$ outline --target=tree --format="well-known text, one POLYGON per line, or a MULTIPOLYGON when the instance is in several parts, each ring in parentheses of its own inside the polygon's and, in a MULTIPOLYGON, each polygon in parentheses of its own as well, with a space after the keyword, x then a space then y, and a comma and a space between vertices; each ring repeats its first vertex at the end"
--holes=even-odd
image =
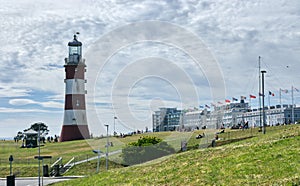
POLYGON ((175 153, 175 149, 161 139, 155 137, 151 137, 145 136, 146 137, 142 137, 136 142, 129 143, 122 151, 123 163, 126 165, 132 165, 145 162, 148 161, 164 156, 174 153, 175 153))
POLYGON ((49 132, 48 127, 45 123, 39 122, 37 123, 32 124, 30 128, 24 130, 24 132, 25 132, 31 129, 37 132, 40 130, 40 135, 42 136, 46 136, 49 132))
POLYGON ((24 135, 21 131, 18 131, 17 135, 14 137, 15 141, 18 141, 23 139, 24 135))

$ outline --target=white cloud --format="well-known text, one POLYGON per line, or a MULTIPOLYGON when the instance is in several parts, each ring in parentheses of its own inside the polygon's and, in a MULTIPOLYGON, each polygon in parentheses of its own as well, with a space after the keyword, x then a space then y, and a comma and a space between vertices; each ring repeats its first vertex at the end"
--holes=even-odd
POLYGON ((11 83, 1 83, 0 81, 0 97, 17 97, 26 96, 30 95, 31 91, 29 88, 19 87, 15 84, 13 86, 15 87, 12 87, 11 83))
POLYGON ((46 108, 57 108, 62 109, 64 106, 64 104, 59 102, 49 101, 47 102, 41 102, 37 103, 39 104, 46 108))
POLYGON ((16 106, 21 106, 25 105, 34 104, 39 105, 46 108, 57 108, 62 109, 64 105, 62 103, 58 102, 51 101, 43 102, 39 102, 28 99, 11 99, 10 101, 9 99, 9 104, 16 106))
POLYGON ((0 113, 14 113, 12 114, 21 113, 59 113, 62 111, 53 111, 38 109, 20 109, 5 107, 0 107, 0 113))
MULTIPOLYGON (((13 108, 2 107, 0 112, 50 112, 46 110, 33 109, 29 110, 19 109, 18 106, 41 106, 46 109, 55 108, 64 108, 61 102, 64 98, 64 59, 67 54, 67 42, 72 39, 72 34, 78 31, 82 34, 78 37, 83 43, 83 50, 84 54, 94 42, 106 33, 128 23, 146 20, 158 20, 170 22, 185 28, 201 38, 215 56, 222 70, 226 84, 227 96, 230 98, 257 92, 258 75, 257 60, 259 55, 263 57, 262 66, 267 70, 266 85, 267 89, 277 90, 281 88, 290 88, 292 84, 297 87, 300 83, 299 67, 300 49, 299 41, 300 19, 300 0, 278 0, 273 2, 256 0, 250 1, 241 1, 237 0, 229 1, 155 1, 149 0, 137 1, 96 1, 90 0, 62 1, 12 0, 3 2, 0 9, 1 44, 0 51, 0 98, 11 98, 9 102, 13 108), (41 94, 36 98, 32 98, 32 94, 41 94), (291 68, 286 68, 287 64, 291 68)), ((106 104, 98 107, 104 113, 110 113, 101 117, 108 123, 111 112, 111 91, 115 78, 124 66, 141 58, 152 57, 160 57, 172 61, 186 72, 190 76, 199 95, 200 103, 211 102, 211 94, 209 85, 201 69, 197 69, 187 57, 176 50, 162 44, 143 45, 143 44, 127 47, 119 52, 105 68, 106 72, 100 76, 95 102, 106 104)), ((173 89, 169 86, 161 87, 154 81, 143 81, 133 88, 129 98, 132 111, 139 119, 148 114, 142 111, 150 108, 149 104, 179 105, 179 101, 169 99, 173 89), (157 103, 153 104, 158 97, 162 100, 157 103)), ((186 87, 185 82, 178 76, 174 75, 173 79, 177 87, 186 87)), ((89 72, 94 70, 93 65, 87 61, 87 74, 89 79, 89 72)), ((87 93, 88 105, 95 100, 87 93)), ((87 89, 89 93, 92 86, 88 78, 87 89)), ((62 118, 57 118, 55 123, 61 123, 62 118)), ((0 119, 0 125, 8 120, 0 119)), ((126 92, 119 92, 119 95, 126 95, 126 92)), ((192 100, 185 104, 192 106, 192 100)), ((165 70, 166 75, 173 72, 165 70)), ((300 98, 296 96, 296 104, 300 98)), ((7 104, 2 100, 0 104, 7 104)), ((154 69, 145 69, 150 71, 154 69)))
POLYGON ((13 99, 8 102, 12 105, 18 106, 23 105, 34 104, 38 103, 32 100, 26 99, 13 99))

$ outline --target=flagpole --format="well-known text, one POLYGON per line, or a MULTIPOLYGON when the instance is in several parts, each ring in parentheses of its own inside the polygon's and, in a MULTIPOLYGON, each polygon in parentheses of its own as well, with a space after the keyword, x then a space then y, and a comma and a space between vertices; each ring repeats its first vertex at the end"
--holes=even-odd
MULTIPOLYGON (((279 88, 279 95, 280 109, 281 113, 282 112, 282 108, 281 95, 281 88, 279 88)), ((281 120, 281 121, 283 125, 283 117, 281 120)))
POLYGON ((268 103, 270 109, 270 93, 269 91, 268 98, 268 103))
MULTIPOLYGON (((268 97, 268 104, 270 110, 270 94, 271 92, 269 90, 268 97)), ((268 114, 269 127, 270 126, 271 126, 270 114, 268 114)))
POLYGON ((251 110, 251 95, 249 99, 250 108, 251 110))
POLYGON ((292 87, 291 91, 292 101, 292 124, 294 124, 295 123, 294 118, 294 100, 293 91, 294 87, 292 85, 291 89, 292 87))
POLYGON ((279 88, 279 93, 280 105, 282 109, 282 107, 281 94, 281 88, 279 88))
POLYGON ((257 97, 259 97, 258 102, 259 100, 259 126, 262 130, 261 119, 261 100, 260 96, 261 92, 261 83, 260 68, 260 61, 261 57, 259 55, 258 58, 258 78, 259 76, 258 80, 259 78, 258 83, 258 88, 259 94, 258 92, 259 96, 257 97))
POLYGON ((259 56, 259 62, 258 60, 259 64, 259 115, 260 113, 259 118, 260 128, 262 128, 261 115, 261 95, 260 97, 261 91, 261 74, 260 70, 261 60, 261 56, 259 56))

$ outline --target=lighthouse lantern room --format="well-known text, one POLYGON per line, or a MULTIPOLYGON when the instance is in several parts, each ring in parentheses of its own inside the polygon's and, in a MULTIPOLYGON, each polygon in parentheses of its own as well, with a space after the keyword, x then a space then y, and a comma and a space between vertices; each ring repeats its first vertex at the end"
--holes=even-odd
POLYGON ((79 63, 81 59, 82 54, 81 51, 82 43, 77 40, 77 36, 75 34, 74 36, 74 40, 68 43, 69 49, 69 62, 72 63, 79 63))
POLYGON ((64 117, 62 129, 60 137, 60 141, 69 141, 73 140, 86 139, 90 137, 89 132, 87 121, 86 112, 85 93, 86 95, 85 86, 85 73, 86 69, 85 61, 82 57, 82 43, 77 40, 77 36, 75 34, 73 41, 68 43, 69 49, 69 54, 68 58, 65 58, 65 66, 64 64, 66 74, 65 83, 66 84, 65 91, 65 100, 64 117))

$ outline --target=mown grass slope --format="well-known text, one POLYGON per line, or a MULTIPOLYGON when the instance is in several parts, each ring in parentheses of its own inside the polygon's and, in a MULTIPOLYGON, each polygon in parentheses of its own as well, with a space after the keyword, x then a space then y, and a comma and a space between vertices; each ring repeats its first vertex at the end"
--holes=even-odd
MULTIPOLYGON (((260 133, 251 134, 252 138, 245 138, 244 135, 251 132, 250 130, 246 131, 237 131, 231 133, 232 137, 230 139, 235 135, 243 140, 214 148, 202 149, 193 150, 173 155, 139 165, 130 167, 115 169, 90 176, 85 178, 59 183, 55 185, 59 185, 121 185, 295 185, 300 184, 300 125, 291 125, 289 126, 271 127, 267 129, 267 134, 264 135, 260 133)), ((219 136, 226 140, 226 132, 219 136)))
MULTIPOLYGON (((6 177, 9 173, 9 163, 8 159, 11 154, 14 158, 13 165, 13 172, 17 177, 36 176, 38 175, 38 161, 33 157, 38 155, 38 148, 19 148, 22 144, 21 142, 17 143, 13 141, 0 141, 0 178, 6 177)), ((41 155, 52 156, 52 159, 45 159, 44 164, 50 165, 55 162, 57 158, 62 157, 63 159, 62 163, 64 164, 68 162, 72 157, 75 157, 75 161, 79 161, 92 157, 97 156, 91 151, 94 149, 99 149, 105 151, 106 138, 100 138, 102 139, 97 139, 79 140, 60 143, 47 143, 40 147, 41 155)), ((161 133, 147 133, 136 135, 130 136, 123 138, 110 137, 109 141, 113 143, 113 147, 109 147, 109 151, 114 151, 122 149, 124 146, 130 142, 136 141, 139 137, 145 135, 156 136, 163 139, 167 138, 173 133, 169 132, 163 132, 161 133)), ((92 171, 88 164, 79 166, 79 167, 83 169, 74 168, 81 171, 77 175, 88 175, 92 171)), ((121 167, 116 165, 111 167, 121 167)))

